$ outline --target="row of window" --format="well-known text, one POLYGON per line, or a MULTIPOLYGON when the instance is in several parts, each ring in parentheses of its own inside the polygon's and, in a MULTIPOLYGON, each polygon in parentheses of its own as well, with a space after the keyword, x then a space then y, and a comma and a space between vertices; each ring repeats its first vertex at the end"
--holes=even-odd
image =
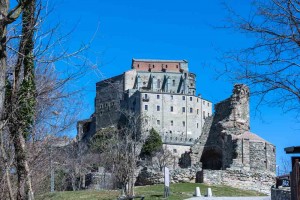
MULTIPOLYGON (((172 106, 170 106, 170 112, 173 112, 174 111, 174 107, 172 106)), ((148 105, 144 105, 144 110, 148 111, 146 110, 148 110, 148 105)), ((182 113, 185 113, 186 112, 185 107, 182 107, 182 113)), ((156 110, 159 111, 160 111, 160 107, 161 106, 157 105, 156 110)), ((193 108, 190 108, 189 111, 191 113, 193 113, 193 108)), ((197 109, 197 114, 199 114, 199 109, 197 109)), ((203 116, 205 116, 205 111, 203 111, 203 116)), ((207 113, 208 115, 209 117, 209 113, 207 113)))
MULTIPOLYGON (((152 68, 155 68, 155 65, 153 63, 152 68)), ((151 64, 149 64, 148 66, 150 69, 151 65, 151 64)), ((165 65, 165 68, 168 68, 168 65, 165 65)), ((137 67, 139 68, 140 66, 138 63, 137 67)), ((177 66, 176 64, 176 68, 179 68, 178 64, 177 66)), ((163 67, 164 67, 164 64, 160 65, 163 67)))
MULTIPOLYGON (((146 94, 144 95, 145 99, 148 99, 148 94, 146 94)), ((182 100, 185 100, 186 99, 185 96, 182 96, 182 100)), ((193 97, 189 97, 190 101, 193 101, 193 97)), ((160 99, 160 95, 157 95, 157 99, 160 99)), ((173 100, 173 95, 171 95, 171 100, 173 100)), ((210 105, 208 101, 207 104, 208 107, 210 105)), ((196 97, 197 101, 198 103, 199 101, 198 97, 197 99, 196 97)), ((203 101, 203 105, 205 105, 205 101, 203 101)))
POLYGON ((115 102, 112 102, 108 103, 100 104, 100 109, 109 107, 110 106, 114 106, 115 104, 115 102))
MULTIPOLYGON (((162 121, 158 120, 156 121, 157 125, 160 125, 162 123, 160 122, 162 121)), ((171 127, 172 126, 174 125, 174 121, 172 119, 170 122, 171 127)), ((186 126, 186 122, 184 121, 182 121, 182 126, 185 127, 186 126)), ((199 128, 199 123, 196 123, 196 127, 199 128)), ((145 122, 148 123, 148 121, 145 122)), ((172 133, 172 131, 169 132, 172 133)))

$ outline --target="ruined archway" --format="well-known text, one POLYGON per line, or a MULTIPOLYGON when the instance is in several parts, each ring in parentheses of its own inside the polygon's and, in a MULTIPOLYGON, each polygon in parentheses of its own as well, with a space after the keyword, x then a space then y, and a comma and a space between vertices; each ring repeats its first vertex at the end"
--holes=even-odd
POLYGON ((222 169, 222 152, 217 150, 218 149, 211 148, 213 149, 208 149, 204 151, 202 155, 200 160, 202 163, 202 169, 220 170, 222 169))

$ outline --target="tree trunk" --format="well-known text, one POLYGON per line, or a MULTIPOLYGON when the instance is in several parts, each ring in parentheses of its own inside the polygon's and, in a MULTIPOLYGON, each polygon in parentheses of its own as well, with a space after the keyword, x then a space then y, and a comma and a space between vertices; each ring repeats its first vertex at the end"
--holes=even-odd
POLYGON ((25 139, 24 139, 22 131, 14 131, 14 145, 15 149, 16 165, 18 180, 18 185, 17 200, 23 200, 27 199, 29 200, 33 200, 34 198, 31 182, 29 167, 27 160, 27 156, 25 139))

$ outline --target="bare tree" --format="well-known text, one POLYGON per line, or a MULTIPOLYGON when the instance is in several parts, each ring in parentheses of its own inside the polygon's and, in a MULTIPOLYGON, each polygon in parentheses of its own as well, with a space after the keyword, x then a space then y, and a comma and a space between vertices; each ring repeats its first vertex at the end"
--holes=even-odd
POLYGON ((235 80, 244 82, 251 86, 253 94, 260 95, 260 103, 266 103, 270 105, 282 106, 285 111, 295 111, 299 115, 300 89, 299 81, 300 73, 299 61, 300 51, 300 2, 293 0, 254 0, 251 5, 253 5, 252 12, 245 17, 236 12, 228 6, 226 6, 229 13, 229 23, 226 27, 243 34, 247 36, 250 45, 245 48, 226 52, 222 60, 226 65, 226 74, 235 80))
POLYGON ((34 182, 36 186, 48 177, 50 171, 47 164, 49 143, 52 143, 49 139, 50 134, 54 135, 66 131, 74 122, 76 117, 75 112, 76 105, 72 102, 73 107, 68 105, 68 112, 65 105, 69 102, 65 101, 78 92, 71 89, 66 91, 67 84, 81 76, 86 68, 80 68, 77 61, 75 66, 72 70, 68 69, 64 72, 55 70, 54 62, 63 59, 71 64, 71 59, 76 57, 86 63, 85 58, 80 57, 79 53, 86 49, 87 46, 80 47, 77 51, 71 53, 63 49, 57 53, 52 49, 57 44, 62 44, 65 36, 53 39, 58 27, 51 28, 45 32, 42 31, 41 25, 44 20, 41 16, 44 8, 41 1, 31 0, 20 0, 16 1, 16 7, 9 9, 10 1, 4 0, 0 3, 0 102, 0 167, 5 170, 0 172, 1 182, 0 189, 5 192, 1 194, 4 199, 34 199, 32 182, 31 177, 34 176, 34 182), (21 20, 17 20, 19 16, 22 16, 21 20), (7 29, 10 24, 10 30, 7 29))

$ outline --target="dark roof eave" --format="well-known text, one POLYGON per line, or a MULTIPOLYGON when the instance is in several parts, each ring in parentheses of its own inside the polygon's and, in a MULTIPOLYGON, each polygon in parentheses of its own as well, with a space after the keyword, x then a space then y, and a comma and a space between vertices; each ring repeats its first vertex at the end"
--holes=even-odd
POLYGON ((287 155, 288 154, 293 154, 300 153, 300 146, 291 146, 293 147, 288 147, 284 148, 284 149, 287 155))

